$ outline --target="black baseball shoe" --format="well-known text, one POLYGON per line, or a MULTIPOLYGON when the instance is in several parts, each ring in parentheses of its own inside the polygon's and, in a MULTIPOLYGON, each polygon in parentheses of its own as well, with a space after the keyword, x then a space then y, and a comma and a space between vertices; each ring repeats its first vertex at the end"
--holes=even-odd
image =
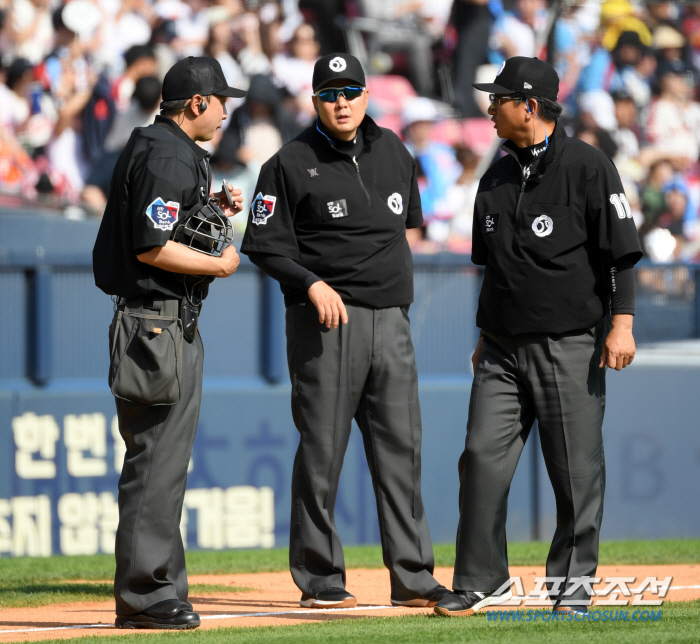
POLYGON ((338 608, 351 608, 357 606, 357 599, 343 588, 330 588, 321 591, 312 596, 303 592, 300 602, 300 607, 321 609, 338 608))
POLYGON ((494 591, 486 592, 464 591, 455 591, 445 596, 435 606, 434 613, 445 616, 470 616, 481 609, 488 606, 501 604, 511 599, 512 595, 510 590, 505 593, 500 595, 495 595, 494 591))
POLYGON ((434 607, 441 599, 450 594, 450 591, 442 585, 437 585, 432 590, 417 598, 406 600, 391 599, 391 604, 395 606, 412 607, 434 607))
POLYGON ((201 623, 199 615, 191 610, 191 604, 175 599, 169 599, 157 603, 142 612, 126 616, 118 616, 115 621, 115 627, 123 629, 158 629, 183 630, 197 628, 201 623))

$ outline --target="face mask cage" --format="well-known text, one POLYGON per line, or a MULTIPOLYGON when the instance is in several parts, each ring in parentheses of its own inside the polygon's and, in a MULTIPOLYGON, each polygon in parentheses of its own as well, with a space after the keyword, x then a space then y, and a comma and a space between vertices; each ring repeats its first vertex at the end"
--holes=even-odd
POLYGON ((224 249, 233 241, 233 231, 230 221, 219 208, 214 199, 210 199, 210 201, 176 228, 172 240, 188 247, 197 252, 217 257, 221 256, 224 249))

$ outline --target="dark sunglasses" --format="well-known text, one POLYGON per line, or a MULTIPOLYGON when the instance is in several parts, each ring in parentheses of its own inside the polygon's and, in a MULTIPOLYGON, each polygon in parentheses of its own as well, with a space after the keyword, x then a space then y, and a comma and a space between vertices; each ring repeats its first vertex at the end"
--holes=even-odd
POLYGON ((347 101, 351 101, 361 96, 365 88, 361 86, 345 86, 347 87, 333 88, 328 88, 320 90, 314 94, 321 100, 328 103, 335 103, 342 94, 347 101))

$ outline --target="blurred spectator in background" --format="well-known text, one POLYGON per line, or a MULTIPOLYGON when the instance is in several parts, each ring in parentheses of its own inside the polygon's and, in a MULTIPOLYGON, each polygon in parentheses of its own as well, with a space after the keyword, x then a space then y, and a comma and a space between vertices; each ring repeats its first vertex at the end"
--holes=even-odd
POLYGON ((604 48, 609 51, 613 49, 618 41, 621 34, 627 30, 638 34, 641 42, 647 47, 651 45, 651 34, 649 28, 637 14, 635 6, 628 0, 605 0, 601 5, 600 21, 601 43, 604 48))
MULTIPOLYGON (((98 46, 96 47, 95 60, 99 65, 110 70, 110 74, 118 74, 124 72, 124 61, 128 67, 129 61, 125 54, 131 47, 148 43, 152 33, 151 26, 154 20, 153 4, 145 0, 121 0, 117 2, 100 2, 99 6, 102 12, 98 46)), ((128 104, 127 97, 124 104, 128 104)))
POLYGON ((601 89, 610 92, 618 90, 624 91, 631 95, 639 108, 643 108, 649 103, 651 96, 651 90, 648 76, 649 72, 646 57, 646 51, 637 31, 624 31, 620 35, 613 51, 609 54, 605 48, 601 46, 593 56, 589 65, 583 70, 579 84, 579 91, 584 92, 601 89))
POLYGON ((650 106, 646 126, 647 140, 657 151, 672 159, 677 169, 685 170, 698 160, 700 152, 700 105, 692 99, 694 86, 692 74, 680 60, 662 62, 658 69, 660 95, 650 106))
POLYGON ((0 63, 0 186, 9 193, 14 194, 22 190, 24 184, 29 180, 31 186, 36 180, 34 169, 31 159, 14 135, 15 130, 12 112, 13 93, 5 83, 7 79, 6 71, 0 63))
MULTIPOLYGON (((679 242, 685 241, 685 235, 686 219, 692 218, 691 211, 691 202, 685 184, 676 178, 664 186, 665 210, 658 218, 656 223, 660 227, 669 230, 679 242)), ((677 245, 682 247, 682 242, 677 245)))
POLYGON ((129 109, 116 115, 114 122, 104 142, 104 150, 99 159, 93 166, 86 180, 81 194, 81 198, 93 213, 101 216, 106 205, 112 173, 118 159, 135 127, 144 127, 152 123, 156 114, 161 100, 161 82, 156 76, 146 76, 137 81, 130 104, 129 109))
POLYGON ((489 37, 494 17, 489 7, 489 0, 454 0, 451 21, 457 33, 457 44, 454 54, 453 62, 454 72, 454 90, 456 105, 463 117, 484 117, 484 114, 476 102, 472 85, 475 81, 477 68, 487 61, 489 37))
POLYGON ((690 60, 696 70, 700 70, 700 4, 695 3, 686 7, 687 15, 682 23, 682 31, 688 41, 690 60))
POLYGON ((653 47, 657 52, 658 62, 681 60, 683 59, 683 52, 686 42, 682 34, 674 28, 667 25, 661 25, 653 31, 653 47))
POLYGON ((273 82, 269 76, 256 75, 251 78, 245 103, 236 109, 229 117, 229 125, 224 132, 210 161, 218 182, 222 179, 232 180, 243 190, 245 205, 255 185, 261 166, 283 146, 301 131, 293 115, 285 109, 282 100, 282 92, 273 82))
POLYGON ((697 216, 697 208, 694 208, 687 186, 681 178, 676 176, 663 187, 663 192, 665 200, 665 209, 654 221, 644 240, 652 256, 658 261, 689 261, 697 251, 695 245, 688 243, 693 239, 697 239, 698 235, 697 216))
MULTIPOLYGON (((7 95, 9 99, 7 123, 12 134, 23 146, 32 157, 41 153, 50 141, 58 116, 54 103, 44 89, 42 85, 35 77, 35 69, 29 61, 21 57, 12 62, 7 72, 7 86, 11 92, 7 95)), ((59 87, 57 91, 62 92, 64 87, 59 87)))
POLYGON ((651 228, 660 215, 665 211, 666 205, 664 191, 664 186, 670 182, 674 173, 673 165, 666 159, 659 159, 652 164, 646 181, 640 193, 640 197, 642 212, 645 220, 640 228, 640 235, 644 236, 651 228))
POLYGON ((638 111, 635 102, 630 94, 624 90, 616 90, 610 95, 613 101, 615 125, 611 132, 612 137, 618 147, 618 154, 627 159, 636 159, 639 155, 639 138, 638 111))
POLYGON ((673 27, 677 27, 679 23, 680 13, 676 3, 666 0, 647 0, 646 4, 647 18, 647 24, 651 30, 661 25, 668 25, 673 27))
MULTIPOLYGON (((448 218, 452 216, 452 212, 440 213, 439 206, 445 202, 443 198, 447 189, 459 175, 461 170, 456 161, 454 150, 447 145, 433 140, 431 136, 433 125, 439 118, 438 112, 434 102, 426 97, 414 97, 406 102, 401 115, 401 124, 405 139, 406 146, 416 161, 418 170, 418 183, 420 191, 423 217, 429 235, 431 230, 430 221, 436 218, 448 218)), ((442 243, 442 237, 435 240, 442 243)))
MULTIPOLYGON (((204 54, 215 58, 220 64, 226 80, 230 86, 244 89, 248 86, 248 81, 232 53, 233 41, 233 33, 231 25, 231 21, 234 15, 228 6, 221 5, 212 7, 209 13, 209 29, 208 40, 204 49, 204 54)), ((230 107, 229 100, 226 107, 230 107)))
POLYGON ((155 12, 158 16, 175 21, 176 38, 170 45, 177 51, 179 59, 189 56, 200 56, 207 41, 209 28, 208 20, 209 2, 205 0, 156 0, 154 7, 155 12))
POLYGON ((248 168, 256 177, 262 164, 280 149, 282 145, 292 139, 299 131, 289 113, 284 110, 281 103, 282 94, 267 75, 256 75, 251 78, 247 96, 243 105, 236 109, 229 118, 230 123, 223 135, 218 147, 230 158, 234 158, 238 166, 248 168))
POLYGON ((156 18, 148 44, 154 53, 157 63, 157 76, 162 81, 167 71, 178 59, 176 55, 175 49, 171 46, 177 37, 175 23, 172 19, 156 18))
POLYGON ((603 151, 609 158, 614 159, 618 152, 618 147, 611 134, 617 127, 617 121, 615 117, 615 108, 613 100, 609 93, 602 90, 593 90, 581 95, 579 103, 580 111, 576 137, 603 151))
POLYGON ((13 0, 9 3, 7 15, 5 19, 6 54, 10 60, 22 58, 33 64, 38 64, 48 55, 52 48, 54 35, 51 17, 51 8, 52 4, 50 0, 13 0))
POLYGON ((560 78, 559 104, 566 102, 576 86, 582 69, 588 64, 590 56, 589 47, 589 41, 593 31, 588 32, 589 26, 582 17, 585 0, 573 0, 563 4, 561 16, 555 25, 555 39, 554 66, 560 78))
POLYGON ((52 22, 54 30, 54 38, 52 50, 45 59, 43 65, 50 84, 48 88, 55 92, 60 85, 63 67, 68 65, 77 66, 83 69, 87 68, 88 62, 85 56, 85 47, 75 32, 68 28, 63 20, 64 5, 53 11, 52 22))
POLYGON ((302 23, 295 31, 289 43, 289 54, 279 53, 273 59, 273 71, 276 82, 287 90, 289 94, 295 97, 302 96, 305 103, 310 103, 310 97, 312 93, 312 79, 314 65, 319 56, 320 48, 320 43, 316 35, 315 29, 309 23, 302 23))
POLYGON ((161 82, 156 76, 146 76, 139 79, 136 83, 129 107, 125 112, 117 114, 113 125, 104 143, 105 152, 122 152, 135 127, 144 127, 153 123, 156 114, 161 100, 161 82))
POLYGON ((455 146, 456 161, 460 164, 461 171, 455 182, 446 189, 441 201, 437 207, 437 211, 445 215, 440 218, 432 218, 427 225, 427 238, 439 243, 452 252, 467 253, 471 252, 471 242, 474 202, 479 183, 479 178, 476 173, 479 159, 475 152, 465 145, 459 144, 455 146))
POLYGON ((281 24, 275 9, 271 9, 260 16, 250 10, 241 17, 240 23, 241 35, 245 44, 238 55, 238 61, 244 73, 249 76, 258 75, 268 75, 272 73, 272 58, 284 48, 279 38, 279 32, 281 24))
POLYGON ((536 44, 538 39, 543 33, 547 18, 547 14, 544 0, 516 0, 516 12, 503 12, 497 18, 491 33, 489 45, 491 50, 489 58, 492 63, 500 66, 506 59, 516 56, 534 57, 537 53, 536 44))
POLYGON ((342 26, 344 19, 346 0, 299 0, 299 8, 317 28, 317 34, 320 40, 321 48, 319 54, 326 55, 335 52, 346 51, 346 39, 342 26))
POLYGON ((4 121, 15 135, 21 136, 22 130, 32 112, 30 100, 37 97, 32 97, 32 92, 34 80, 33 73, 33 66, 26 58, 17 58, 10 65, 5 76, 6 87, 10 90, 5 95, 7 102, 2 108, 6 115, 4 121))
POLYGON ((67 69, 62 76, 62 99, 52 137, 47 149, 47 157, 53 172, 51 180, 56 190, 71 202, 77 201, 90 170, 90 164, 83 145, 83 120, 81 114, 90 101, 93 94, 93 89, 98 80, 91 69, 85 82, 74 69, 67 69))
POLYGON ((123 112, 129 109, 131 98, 138 80, 143 77, 157 75, 157 62, 153 51, 148 45, 133 45, 124 54, 125 68, 123 74, 112 84, 112 94, 118 111, 123 112))

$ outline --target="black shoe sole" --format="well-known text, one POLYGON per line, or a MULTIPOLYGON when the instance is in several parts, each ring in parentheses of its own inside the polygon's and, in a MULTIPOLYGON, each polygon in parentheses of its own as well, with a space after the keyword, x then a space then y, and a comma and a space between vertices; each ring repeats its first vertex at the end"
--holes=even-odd
POLYGON ((403 601, 391 599, 392 606, 400 607, 417 608, 426 608, 433 607, 437 604, 439 600, 431 599, 419 598, 403 601))
POLYGON ((300 600, 300 606, 304 608, 321 609, 353 608, 357 606, 357 600, 355 597, 351 597, 344 600, 338 601, 320 600, 313 598, 304 599, 300 600))
POLYGON ((171 630, 188 630, 197 628, 201 625, 201 621, 194 621, 181 624, 176 624, 164 622, 146 621, 134 621, 126 617, 122 618, 117 618, 115 621, 115 627, 121 629, 148 629, 171 630))

